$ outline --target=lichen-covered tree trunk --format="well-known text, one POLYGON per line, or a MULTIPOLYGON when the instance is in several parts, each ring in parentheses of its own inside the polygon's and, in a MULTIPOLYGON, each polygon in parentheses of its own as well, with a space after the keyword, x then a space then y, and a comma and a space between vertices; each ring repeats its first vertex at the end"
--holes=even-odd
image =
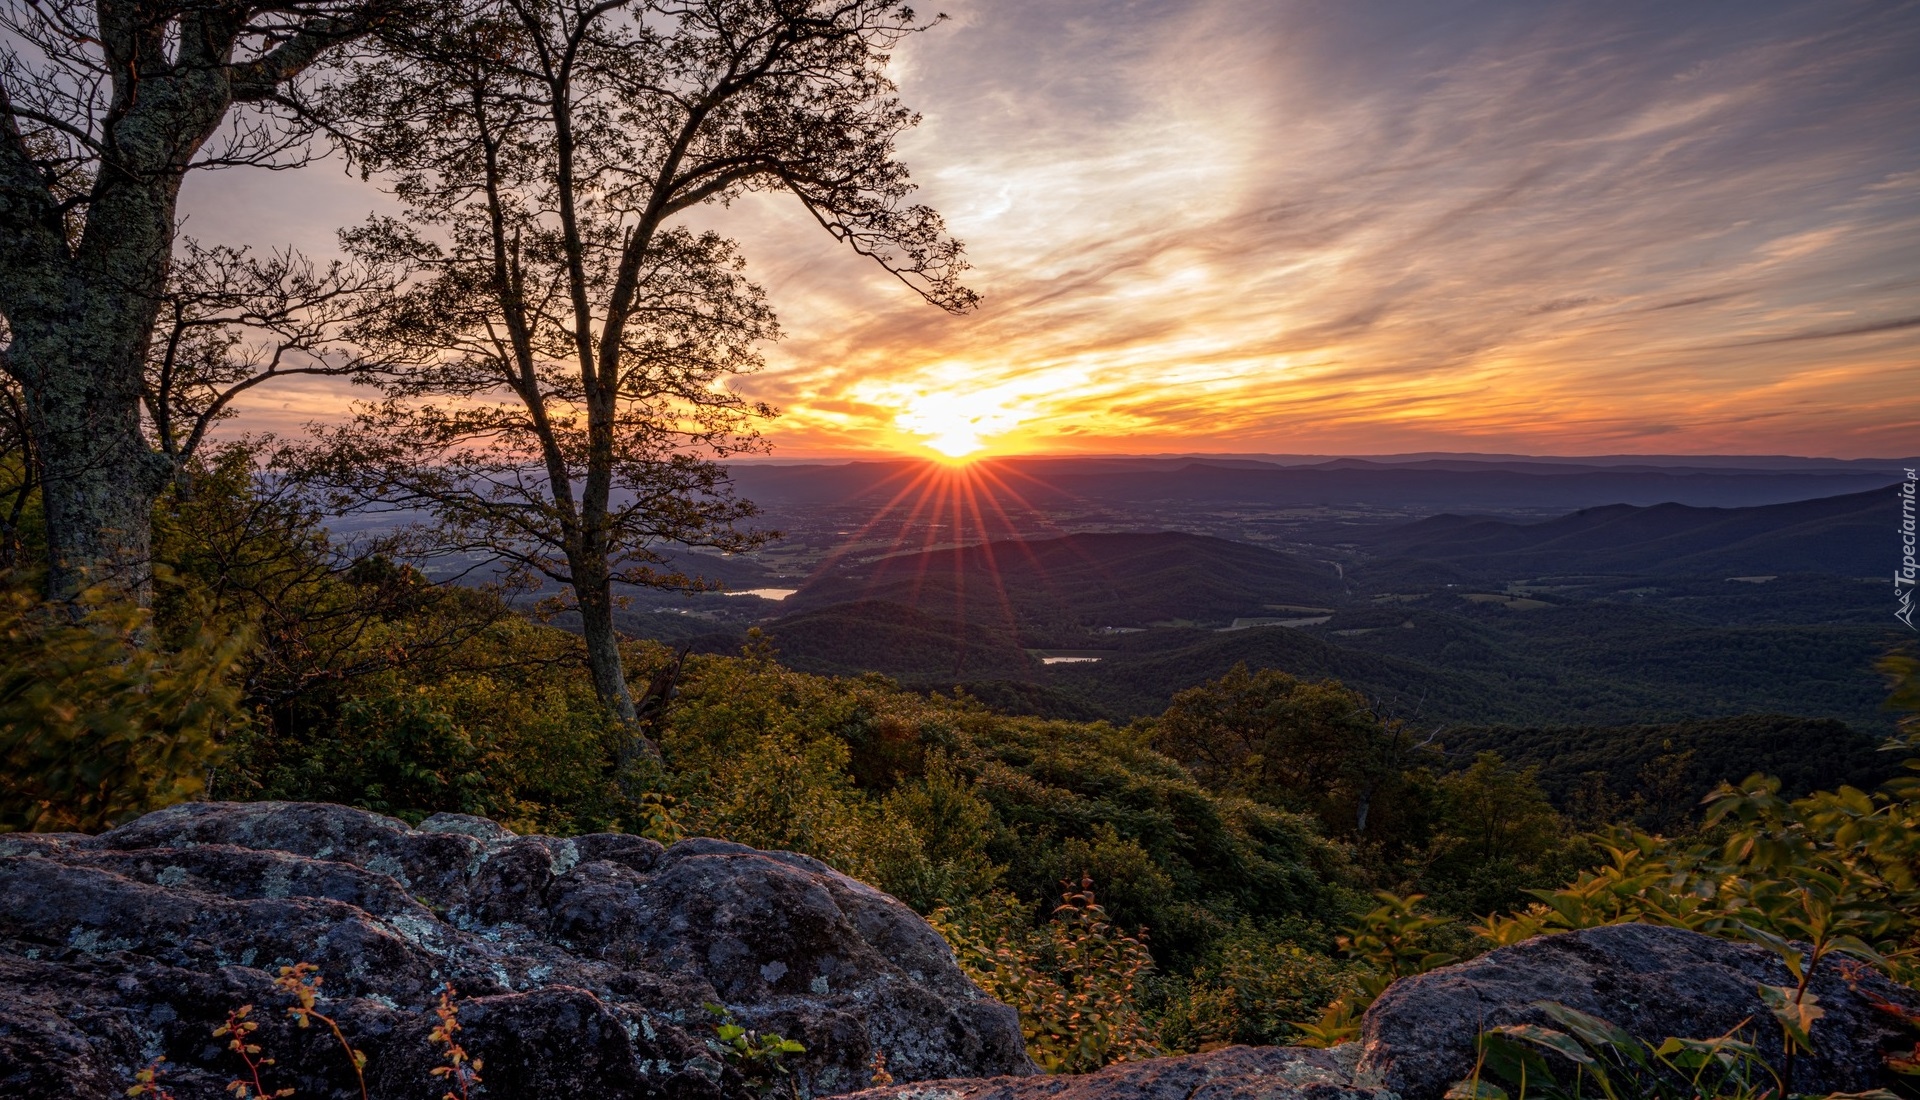
MULTIPOLYGON (((149 447, 140 430, 139 403, 142 362, 154 315, 153 298, 138 287, 155 285, 142 271, 153 266, 152 258, 123 252, 101 271, 57 278, 66 308, 58 311, 17 311, 11 353, 16 371, 23 379, 28 414, 42 465, 42 492, 48 541, 48 592, 54 598, 66 598, 89 584, 107 584, 145 600, 150 580, 150 517, 155 498, 167 478, 168 464, 149 447)), ((164 252, 158 262, 164 279, 164 252)))
POLYGON ((150 583, 150 513, 169 465, 148 444, 140 428, 140 397, 145 355, 165 283, 172 245, 180 173, 162 170, 140 178, 131 173, 96 184, 84 233, 71 252, 50 246, 33 264, 17 266, 6 304, 13 337, 9 353, 12 371, 21 382, 43 474, 42 490, 49 544, 48 594, 61 599, 92 583, 107 584, 144 598, 150 583))
POLYGON ((0 301, 12 334, 7 367, 21 385, 43 477, 42 490, 49 544, 47 589, 52 598, 67 598, 88 584, 107 584, 144 599, 150 586, 150 512, 168 466, 149 446, 140 429, 140 398, 145 355, 165 286, 174 236, 178 194, 186 164, 222 119, 230 100, 223 82, 201 79, 143 88, 149 99, 123 113, 105 135, 103 163, 88 193, 83 227, 75 234, 51 194, 22 185, 19 162, 0 194, 0 227, 15 252, 5 260, 0 301))
MULTIPOLYGON (((145 355, 167 279, 181 181, 237 103, 269 100, 330 47, 362 33, 375 13, 359 3, 284 5, 248 2, 212 4, 171 0, 139 4, 54 0, 10 7, 5 41, 0 41, 0 307, 10 339, 0 363, 23 391, 32 446, 42 466, 51 596, 67 597, 88 583, 105 583, 142 597, 150 586, 150 510, 169 470, 140 431, 140 396, 145 355)), ((283 164, 305 130, 255 118, 215 153, 215 164, 283 164)))

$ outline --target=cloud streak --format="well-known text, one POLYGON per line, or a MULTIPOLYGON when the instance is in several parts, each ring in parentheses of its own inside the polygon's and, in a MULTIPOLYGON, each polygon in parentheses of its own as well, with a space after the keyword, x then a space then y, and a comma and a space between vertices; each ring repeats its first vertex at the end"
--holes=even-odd
MULTIPOLYGON (((997 441, 1000 449, 1392 450, 1452 446, 1564 451, 1683 445, 1705 450, 1893 451, 1920 414, 1920 384, 1900 393, 1898 370, 1919 360, 1905 255, 1920 243, 1919 126, 1913 116, 1920 23, 1910 5, 1546 8, 1537 6, 1387 4, 1034 5, 982 2, 963 8, 959 27, 915 43, 907 89, 931 120, 912 153, 930 194, 969 241, 989 304, 971 319, 938 318, 876 293, 876 281, 848 264, 776 281, 795 335, 760 388, 793 411, 780 433, 790 452, 897 444, 887 396, 993 389, 1020 420, 997 441), (811 401, 862 394, 864 417, 817 425, 811 401), (1122 13, 1111 35, 1086 29, 1103 9, 1122 13), (1786 392, 1801 404, 1784 422, 1768 404, 1786 392), (1844 349, 1816 337, 1858 333, 1844 349)), ((770 214, 758 229, 779 250, 810 251, 770 214)))

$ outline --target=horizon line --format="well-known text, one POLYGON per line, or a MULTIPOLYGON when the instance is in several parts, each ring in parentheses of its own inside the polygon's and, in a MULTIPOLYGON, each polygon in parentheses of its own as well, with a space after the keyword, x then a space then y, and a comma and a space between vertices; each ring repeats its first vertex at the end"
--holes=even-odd
MULTIPOLYGON (((1851 466, 1907 466, 1920 464, 1920 456, 1843 458, 1833 456, 1710 452, 1702 453, 1615 453, 1584 455, 1531 454, 1502 452, 1434 451, 1379 453, 1296 453, 1205 451, 1148 452, 1027 452, 987 455, 970 459, 968 463, 1019 461, 1234 459, 1295 466, 1346 460, 1370 461, 1383 463, 1443 460, 1482 461, 1520 461, 1567 464, 1583 463, 1680 465, 1690 462, 1757 463, 1773 461, 1851 466)), ((724 465, 783 466, 919 463, 951 464, 935 457, 870 451, 783 457, 728 458, 724 465)))

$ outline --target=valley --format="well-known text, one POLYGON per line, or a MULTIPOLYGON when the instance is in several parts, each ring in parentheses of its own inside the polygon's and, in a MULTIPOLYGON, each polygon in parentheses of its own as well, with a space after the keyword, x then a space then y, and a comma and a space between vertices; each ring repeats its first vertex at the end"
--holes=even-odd
POLYGON ((1809 464, 1810 468, 1610 466, 1424 458, 1398 465, 1348 460, 1305 467, 1054 459, 948 468, 876 463, 807 467, 740 467, 735 478, 785 536, 763 552, 725 558, 688 552, 674 560, 728 589, 696 596, 635 592, 619 623, 626 632, 703 652, 733 652, 757 628, 791 668, 827 674, 879 673, 918 690, 959 691, 1015 713, 1123 722, 1162 711, 1174 694, 1242 664, 1341 680, 1368 695, 1384 713, 1439 727, 1498 724, 1606 727, 1770 713, 1833 721, 1875 737, 1891 730, 1873 662, 1902 636, 1886 598, 1896 503, 1885 489, 1897 472, 1890 464, 1809 464), (1302 500, 1316 478, 1356 495, 1339 505, 1302 500), (1657 499, 1667 490, 1712 504, 1657 499))

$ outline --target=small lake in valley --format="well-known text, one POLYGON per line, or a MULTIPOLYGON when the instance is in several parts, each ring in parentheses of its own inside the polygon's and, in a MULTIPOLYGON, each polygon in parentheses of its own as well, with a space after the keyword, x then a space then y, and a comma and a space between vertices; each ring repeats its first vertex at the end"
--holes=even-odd
POLYGON ((1107 656, 1111 655, 1113 651, 1097 650, 1061 649, 1036 650, 1027 651, 1039 659, 1043 665, 1096 662, 1107 656))

